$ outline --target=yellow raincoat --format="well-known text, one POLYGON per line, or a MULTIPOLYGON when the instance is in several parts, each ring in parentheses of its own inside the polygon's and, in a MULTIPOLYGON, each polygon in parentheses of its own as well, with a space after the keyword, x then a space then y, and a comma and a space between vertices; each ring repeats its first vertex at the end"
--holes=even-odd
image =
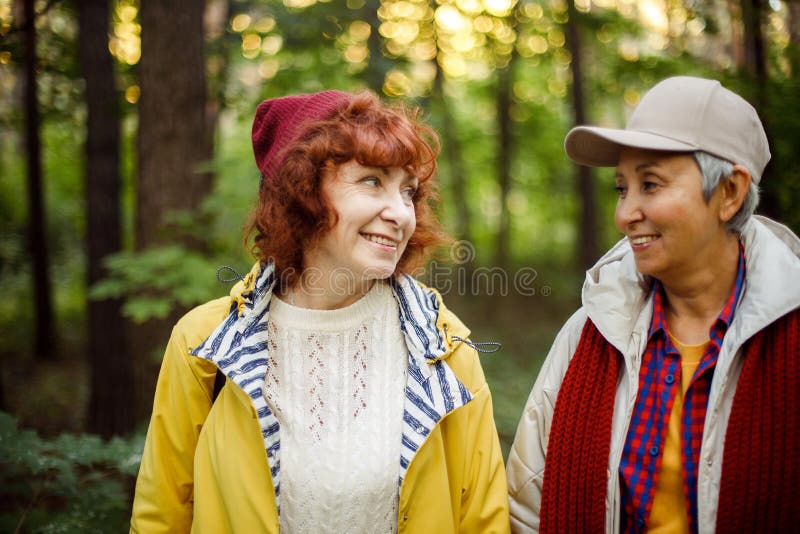
MULTIPOLYGON (((160 371, 151 420, 137 482, 130 532, 145 534, 165 532, 228 533, 278 533, 279 525, 274 476, 279 472, 268 458, 274 447, 264 448, 270 432, 278 436, 277 423, 265 430, 263 421, 268 409, 255 407, 253 398, 259 395, 237 385, 240 376, 225 367, 228 360, 219 356, 220 347, 208 341, 228 323, 271 296, 271 280, 258 284, 271 274, 269 266, 261 273, 258 265, 247 278, 232 289, 231 296, 211 301, 192 310, 175 325, 160 371), (211 397, 218 365, 228 376, 227 383, 214 403, 211 397), (200 352, 205 345, 204 357, 191 354, 200 352)), ((492 412, 492 401, 476 351, 465 342, 470 331, 442 304, 440 295, 407 277, 393 286, 401 306, 427 298, 425 307, 400 318, 410 332, 428 328, 441 343, 441 354, 426 348, 422 374, 426 388, 450 369, 468 400, 443 414, 429 429, 420 427, 419 446, 409 445, 410 459, 400 460, 405 469, 399 492, 398 533, 489 533, 510 531, 505 472, 492 412)), ((413 353, 420 353, 406 333, 409 350, 409 375, 420 376, 413 353)), ((445 392, 451 400, 455 397, 445 385, 445 392)))

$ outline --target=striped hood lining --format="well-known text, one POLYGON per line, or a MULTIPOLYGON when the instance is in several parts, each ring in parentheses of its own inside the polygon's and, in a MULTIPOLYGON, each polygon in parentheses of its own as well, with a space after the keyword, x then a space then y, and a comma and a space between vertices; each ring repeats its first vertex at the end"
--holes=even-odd
MULTIPOLYGON (((435 291, 425 287, 406 274, 391 278, 388 282, 398 303, 400 324, 408 350, 408 361, 403 420, 399 484, 403 481, 410 463, 422 444, 438 422, 450 412, 472 400, 472 394, 455 375, 444 360, 449 354, 452 344, 438 327, 440 301, 435 291)), ((189 351, 192 355, 213 361, 226 376, 249 396, 258 417, 278 504, 280 492, 280 426, 262 394, 268 365, 267 350, 267 324, 272 293, 275 285, 274 266, 270 264, 258 265, 243 279, 244 289, 232 293, 233 301, 229 314, 202 344, 189 351)))

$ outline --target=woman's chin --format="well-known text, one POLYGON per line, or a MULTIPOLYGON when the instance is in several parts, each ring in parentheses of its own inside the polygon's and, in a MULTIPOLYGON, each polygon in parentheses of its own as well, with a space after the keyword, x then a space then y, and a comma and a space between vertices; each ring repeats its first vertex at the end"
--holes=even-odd
POLYGON ((384 280, 392 276, 395 272, 397 265, 397 263, 393 261, 378 261, 363 266, 361 273, 361 280, 366 281, 373 281, 384 280))
POLYGON ((395 268, 394 266, 388 267, 384 267, 372 269, 364 273, 363 280, 368 281, 380 281, 385 280, 389 278, 394 274, 395 268))

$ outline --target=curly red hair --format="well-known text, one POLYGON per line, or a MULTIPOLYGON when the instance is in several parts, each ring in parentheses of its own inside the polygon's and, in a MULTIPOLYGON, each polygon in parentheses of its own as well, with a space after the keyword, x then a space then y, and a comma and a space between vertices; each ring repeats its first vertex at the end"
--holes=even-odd
POLYGON ((416 217, 416 229, 396 267, 395 274, 412 271, 423 264, 430 250, 445 241, 446 235, 431 206, 432 202, 437 199, 435 183, 439 146, 438 135, 419 120, 420 110, 385 104, 372 92, 366 91, 353 96, 348 105, 329 119, 317 121, 306 126, 298 141, 285 152, 285 157, 274 179, 262 179, 258 203, 251 215, 244 240, 255 234, 252 251, 261 262, 273 262, 279 282, 294 285, 303 271, 303 252, 315 245, 321 236, 336 225, 337 215, 321 192, 322 172, 352 160, 362 165, 386 168, 399 167, 419 179, 419 186, 413 200, 416 217))

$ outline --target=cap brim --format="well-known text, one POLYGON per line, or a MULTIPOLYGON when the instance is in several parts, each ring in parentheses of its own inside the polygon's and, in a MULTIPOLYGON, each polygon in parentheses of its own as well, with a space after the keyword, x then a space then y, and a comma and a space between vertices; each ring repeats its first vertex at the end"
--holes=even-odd
POLYGON ((650 150, 684 152, 698 150, 695 146, 655 134, 638 131, 614 129, 586 126, 579 126, 572 129, 567 135, 564 142, 564 148, 568 156, 575 162, 583 165, 601 167, 615 167, 618 163, 619 155, 621 147, 630 147, 650 150))

